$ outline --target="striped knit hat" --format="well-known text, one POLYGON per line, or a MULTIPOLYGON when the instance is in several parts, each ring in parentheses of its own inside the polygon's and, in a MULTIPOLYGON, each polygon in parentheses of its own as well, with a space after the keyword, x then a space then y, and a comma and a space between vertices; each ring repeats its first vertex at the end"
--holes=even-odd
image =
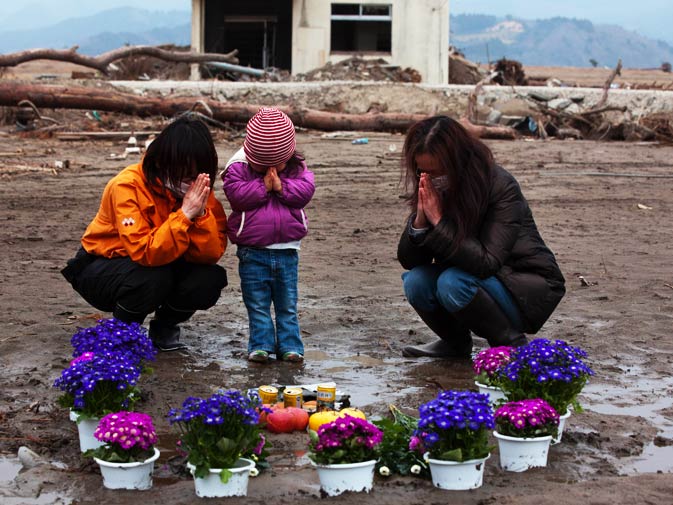
POLYGON ((274 108, 262 108, 247 122, 246 133, 243 148, 248 161, 260 166, 267 167, 278 165, 287 162, 292 156, 296 150, 295 130, 291 119, 283 112, 274 108))

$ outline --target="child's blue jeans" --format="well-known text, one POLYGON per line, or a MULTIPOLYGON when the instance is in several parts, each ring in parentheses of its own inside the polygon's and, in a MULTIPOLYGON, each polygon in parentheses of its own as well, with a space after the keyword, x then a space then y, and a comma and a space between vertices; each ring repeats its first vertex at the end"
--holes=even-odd
MULTIPOLYGON (((523 328, 519 310, 511 294, 495 276, 480 279, 460 269, 454 267, 446 268, 433 264, 416 267, 402 274, 405 295, 410 304, 416 309, 426 312, 432 312, 441 306, 450 313, 458 312, 472 301, 479 287, 485 290, 497 303, 515 328, 523 328)), ((488 313, 483 315, 488 318, 488 313)))
POLYGON ((236 255, 239 259, 239 273, 243 300, 247 310, 249 319, 249 335, 248 352, 263 350, 281 356, 287 352, 295 352, 304 355, 304 348, 301 338, 297 311, 298 289, 298 251, 294 249, 272 249, 238 246, 236 255), (276 322, 275 328, 271 312, 271 303, 273 303, 276 322))

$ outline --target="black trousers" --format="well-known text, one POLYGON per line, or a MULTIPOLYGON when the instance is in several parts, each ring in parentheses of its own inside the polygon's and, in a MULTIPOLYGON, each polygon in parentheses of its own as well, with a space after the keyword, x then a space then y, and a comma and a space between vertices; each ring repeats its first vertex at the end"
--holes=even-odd
POLYGON ((74 259, 69 261, 62 273, 80 295, 91 305, 101 311, 112 312, 114 317, 126 322, 142 322, 149 313, 156 312, 155 317, 169 324, 176 324, 187 320, 197 310, 205 310, 215 305, 223 288, 227 285, 226 270, 220 266, 190 263, 181 259, 167 265, 156 267, 145 267, 127 257, 110 259, 89 255, 81 248, 74 259))

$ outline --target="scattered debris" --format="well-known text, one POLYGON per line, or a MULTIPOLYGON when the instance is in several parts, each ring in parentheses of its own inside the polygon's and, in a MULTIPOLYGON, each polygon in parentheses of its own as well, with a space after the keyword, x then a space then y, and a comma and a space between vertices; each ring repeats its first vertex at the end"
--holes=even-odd
POLYGON ((417 70, 409 68, 403 69, 398 66, 389 64, 384 59, 366 59, 356 56, 337 63, 329 62, 322 67, 295 76, 290 80, 297 81, 331 81, 335 80, 356 81, 375 81, 408 82, 421 83, 421 77, 417 70))

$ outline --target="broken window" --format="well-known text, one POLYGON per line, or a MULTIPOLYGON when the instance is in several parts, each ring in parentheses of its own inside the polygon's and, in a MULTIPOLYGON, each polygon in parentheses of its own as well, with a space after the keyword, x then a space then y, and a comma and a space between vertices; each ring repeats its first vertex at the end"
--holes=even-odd
POLYGON ((392 6, 379 4, 339 4, 331 4, 331 52, 385 53, 390 54, 391 46, 392 6))

